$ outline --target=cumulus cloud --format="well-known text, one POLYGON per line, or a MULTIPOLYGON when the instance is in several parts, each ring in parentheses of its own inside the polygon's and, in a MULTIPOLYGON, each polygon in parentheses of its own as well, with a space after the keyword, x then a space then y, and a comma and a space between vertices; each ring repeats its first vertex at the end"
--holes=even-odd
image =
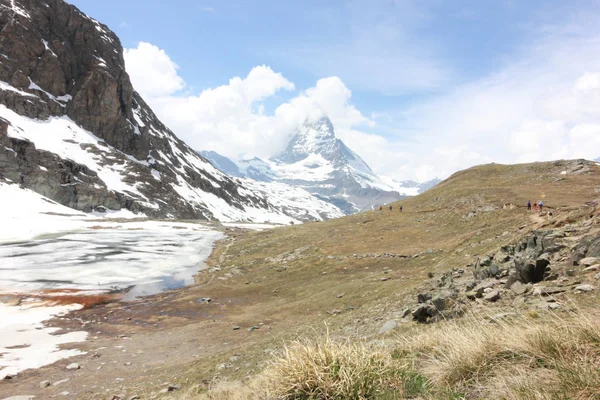
POLYGON ((600 44, 600 33, 597 28, 584 29, 577 25, 577 31, 565 26, 564 33, 551 29, 552 35, 539 34, 538 39, 507 60, 489 75, 428 98, 407 108, 374 112, 369 118, 352 104, 352 92, 338 76, 319 79, 314 86, 295 93, 292 98, 278 105, 272 113, 265 113, 263 103, 274 98, 279 91, 296 91, 293 83, 267 66, 256 66, 244 77, 234 77, 226 84, 190 96, 179 92, 186 84, 177 73, 177 66, 164 51, 148 43, 140 43, 137 48, 126 51, 126 65, 135 86, 145 97, 162 120, 195 149, 213 150, 234 158, 257 156, 267 158, 281 150, 301 123, 327 114, 332 119, 338 135, 377 172, 400 180, 409 179, 426 180, 438 177, 444 178, 458 170, 479 164, 492 162, 507 163, 540 161, 567 158, 597 158, 600 153, 600 54, 597 49, 600 44))
POLYGON ((124 56, 127 70, 134 86, 142 96, 151 98, 158 96, 169 95, 183 88, 185 84, 183 80, 177 73, 178 67, 163 50, 149 43, 144 42, 140 42, 137 48, 124 50, 124 56))
POLYGON ((263 102, 282 90, 293 91, 296 87, 281 74, 264 65, 255 67, 244 77, 233 77, 225 85, 205 90, 196 95, 185 95, 177 92, 186 85, 177 73, 177 66, 164 51, 149 43, 140 43, 137 48, 125 51, 126 66, 135 88, 143 95, 160 118, 177 134, 197 150, 214 150, 227 156, 236 158, 257 156, 270 157, 283 148, 289 138, 302 123, 328 115, 341 132, 361 124, 374 124, 350 103, 351 92, 338 77, 331 77, 318 80, 315 86, 300 92, 289 101, 279 105, 272 115, 265 115, 263 102))

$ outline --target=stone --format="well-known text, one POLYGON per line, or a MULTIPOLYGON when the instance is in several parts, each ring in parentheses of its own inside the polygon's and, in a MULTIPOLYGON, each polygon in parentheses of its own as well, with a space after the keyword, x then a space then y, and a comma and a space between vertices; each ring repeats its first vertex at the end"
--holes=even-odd
POLYGON ((425 303, 430 300, 431 300, 432 296, 431 293, 419 293, 417 296, 417 300, 419 304, 425 303))
POLYGON ((490 302, 495 302, 500 299, 500 294, 499 290, 495 289, 487 294, 486 295, 483 299, 490 302))
POLYGON ((600 280, 600 273, 599 273, 594 276, 594 277, 596 280, 600 280))
POLYGON ((398 323, 394 320, 389 320, 383 324, 378 333, 379 334, 381 335, 393 330, 394 329, 398 326, 398 323))
POLYGON ((579 262, 580 265, 585 266, 590 266, 595 264, 600 263, 600 259, 596 257, 588 257, 581 259, 579 262))
POLYGON ((522 282, 517 281, 511 285, 510 290, 514 292, 517 295, 522 295, 528 292, 531 287, 529 285, 521 283, 522 282))
POLYGON ((566 292, 566 288, 562 287, 539 287, 535 288, 533 293, 537 295, 545 296, 549 296, 552 295, 566 292))
POLYGON ((242 328, 239 326, 235 326, 231 329, 234 330, 239 330, 242 328))
POLYGON ((594 290, 594 288, 592 285, 588 284, 579 284, 581 285, 577 285, 574 289, 575 291, 586 292, 590 292, 594 290))
POLYGON ((548 309, 552 310, 556 310, 561 308, 561 307, 558 303, 552 302, 554 303, 548 303, 548 309))
POLYGON ((443 311, 448 308, 450 304, 453 301, 447 297, 439 295, 436 295, 432 300, 432 304, 433 304, 437 311, 443 311))
POLYGON ((540 282, 544 279, 544 275, 546 271, 546 267, 550 264, 549 260, 545 258, 538 258, 534 264, 529 262, 522 258, 516 258, 515 261, 516 276, 519 281, 523 283, 533 283, 540 282))
POLYGON ((40 388, 45 388, 51 386, 51 382, 47 380, 43 380, 45 381, 40 382, 40 388))
POLYGON ((482 292, 468 291, 470 292, 466 292, 465 295, 469 300, 475 300, 478 298, 482 297, 482 292))
POLYGON ((582 272, 586 273, 587 272, 592 272, 596 271, 600 268, 600 264, 596 264, 587 267, 582 270, 582 272))
POLYGON ((258 326, 253 326, 247 329, 249 330, 247 331, 252 332, 256 330, 260 329, 260 327, 258 326))
POLYGON ((429 322, 430 319, 438 314, 437 310, 432 305, 422 304, 415 309, 412 313, 413 319, 419 322, 424 323, 429 322))
POLYGON ((167 393, 175 391, 180 389, 180 386, 176 385, 167 385, 167 387, 161 390, 160 393, 167 393))
POLYGON ((72 363, 68 365, 67 365, 66 369, 69 370, 77 370, 81 368, 81 366, 77 363, 72 363))
POLYGON ((127 400, 139 400, 142 398, 138 395, 134 395, 128 398, 130 399, 127 400))

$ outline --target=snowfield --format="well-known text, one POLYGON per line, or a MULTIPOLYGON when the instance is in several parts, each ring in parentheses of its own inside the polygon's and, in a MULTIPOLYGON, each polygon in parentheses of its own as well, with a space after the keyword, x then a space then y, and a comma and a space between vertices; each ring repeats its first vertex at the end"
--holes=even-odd
POLYGON ((61 329, 44 327, 43 322, 55 316, 60 316, 70 311, 81 309, 80 305, 75 304, 71 305, 44 307, 39 304, 33 303, 13 307, 0 303, 0 359, 0 381, 8 375, 14 375, 26 369, 38 368, 55 362, 62 359, 86 353, 75 349, 67 350, 60 350, 58 345, 85 341, 87 337, 87 332, 73 332, 62 334, 55 334, 61 329))

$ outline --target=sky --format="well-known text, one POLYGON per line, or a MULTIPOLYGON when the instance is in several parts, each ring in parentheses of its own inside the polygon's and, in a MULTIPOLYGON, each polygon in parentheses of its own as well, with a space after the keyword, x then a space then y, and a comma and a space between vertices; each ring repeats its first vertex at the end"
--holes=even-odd
POLYGON ((600 154, 600 23, 600 1, 518 0, 369 0, 287 0, 172 0, 168 2, 160 0, 70 0, 76 6, 117 33, 123 44, 126 67, 134 86, 165 124, 196 150, 213 150, 232 158, 271 157, 279 152, 303 122, 328 114, 340 138, 366 161, 375 172, 400 180, 444 178, 458 170, 482 163, 516 163, 571 158, 597 158, 600 154))

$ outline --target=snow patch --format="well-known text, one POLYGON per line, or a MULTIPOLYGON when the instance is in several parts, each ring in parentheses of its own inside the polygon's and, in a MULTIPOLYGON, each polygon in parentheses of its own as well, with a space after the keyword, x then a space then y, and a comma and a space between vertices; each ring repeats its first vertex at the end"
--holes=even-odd
MULTIPOLYGON (((86 166, 97 173, 100 179, 104 182, 108 189, 126 194, 152 204, 147 197, 140 193, 135 184, 126 183, 124 180, 131 165, 126 161, 131 161, 143 165, 147 165, 147 161, 140 161, 122 153, 108 145, 99 138, 76 124, 67 116, 51 117, 46 120, 31 119, 17 114, 3 105, 0 105, 0 117, 10 121, 11 125, 8 129, 8 136, 28 140, 34 143, 38 149, 46 150, 86 166)), ((159 208, 154 203, 154 207, 159 208)))
POLYGON ((55 362, 62 359, 84 354, 85 352, 73 349, 69 350, 62 350, 58 347, 63 344, 81 342, 85 341, 87 337, 87 332, 72 332, 64 334, 55 334, 62 329, 45 327, 43 322, 53 317, 63 315, 70 311, 81 309, 80 305, 76 304, 60 306, 44 307, 39 304, 32 303, 13 307, 0 303, 0 362, 0 380, 9 375, 14 375, 27 369, 38 368, 55 362))
POLYGON ((28 77, 28 78, 30 82, 28 89, 32 90, 36 90, 40 91, 44 93, 52 100, 58 103, 60 106, 65 107, 66 105, 62 103, 65 103, 69 101, 73 99, 71 95, 67 95, 59 96, 57 97, 50 93, 44 90, 38 85, 34 82, 32 81, 30 77, 28 77))
POLYGON ((23 96, 29 97, 33 97, 38 98, 36 95, 22 91, 13 87, 13 86, 3 81, 0 81, 0 90, 3 90, 10 91, 18 93, 23 96))
POLYGON ((43 39, 42 40, 42 41, 46 49, 47 50, 51 52, 51 53, 54 57, 58 57, 57 56, 54 52, 49 46, 47 41, 43 39))
POLYGON ((30 18, 30 16, 28 12, 22 8, 18 7, 15 2, 15 0, 10 0, 11 5, 9 6, 2 4, 0 4, 0 6, 8 9, 26 18, 30 18))

